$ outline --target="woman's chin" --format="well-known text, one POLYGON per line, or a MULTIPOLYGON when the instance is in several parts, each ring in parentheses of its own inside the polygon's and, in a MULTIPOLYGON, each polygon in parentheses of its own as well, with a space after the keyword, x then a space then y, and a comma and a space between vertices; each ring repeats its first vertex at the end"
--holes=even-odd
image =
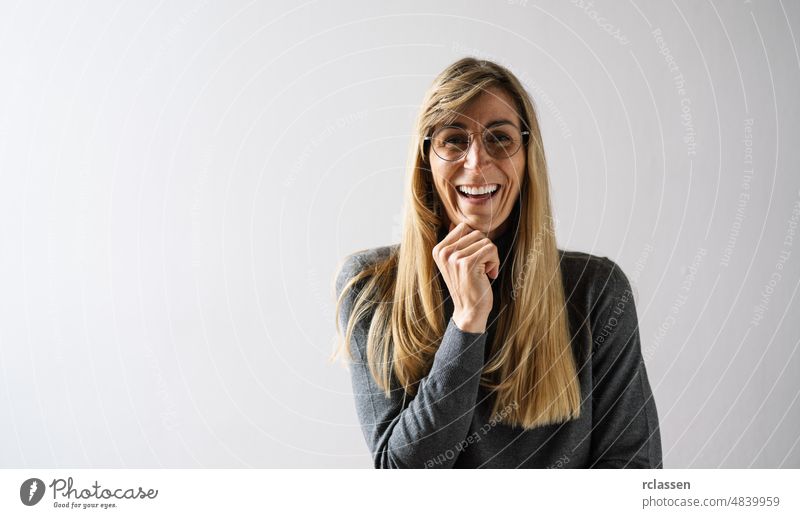
POLYGON ((455 211, 448 210, 448 219, 450 219, 452 228, 462 222, 474 229, 486 233, 492 232, 501 226, 502 222, 497 210, 492 210, 486 211, 477 209, 474 207, 459 205, 455 211), (454 212, 456 213, 455 217, 450 216, 454 212))
POLYGON ((484 233, 488 233, 500 226, 500 222, 490 216, 467 214, 463 214, 459 219, 455 221, 454 225, 464 222, 473 229, 478 230, 484 233))

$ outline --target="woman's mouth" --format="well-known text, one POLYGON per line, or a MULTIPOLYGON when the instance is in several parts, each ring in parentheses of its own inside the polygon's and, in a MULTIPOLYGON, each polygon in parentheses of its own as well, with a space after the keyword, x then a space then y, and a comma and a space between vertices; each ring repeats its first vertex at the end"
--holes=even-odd
POLYGON ((460 198, 472 204, 481 204, 486 202, 497 195, 501 188, 500 184, 486 184, 484 185, 462 185, 456 186, 456 190, 460 198))

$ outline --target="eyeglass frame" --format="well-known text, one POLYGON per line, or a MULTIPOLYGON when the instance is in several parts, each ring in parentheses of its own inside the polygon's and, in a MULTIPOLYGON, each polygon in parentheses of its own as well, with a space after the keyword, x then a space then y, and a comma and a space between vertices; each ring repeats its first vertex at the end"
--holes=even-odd
POLYGON ((466 157, 472 144, 474 141, 473 135, 480 133, 483 141, 483 135, 492 128, 504 125, 509 125, 520 131, 521 139, 520 146, 515 150, 513 154, 510 154, 505 157, 492 157, 502 159, 509 158, 517 154, 523 146, 527 144, 527 141, 531 131, 526 130, 522 130, 513 124, 507 122, 501 125, 485 127, 482 131, 474 132, 466 131, 466 128, 462 128, 458 126, 443 126, 439 128, 430 135, 423 138, 423 142, 430 143, 432 146, 433 135, 446 128, 462 129, 468 136, 468 141, 467 146, 463 154, 457 158, 450 160, 442 157, 436 152, 435 147, 433 150, 437 157, 448 162, 456 162, 466 157))

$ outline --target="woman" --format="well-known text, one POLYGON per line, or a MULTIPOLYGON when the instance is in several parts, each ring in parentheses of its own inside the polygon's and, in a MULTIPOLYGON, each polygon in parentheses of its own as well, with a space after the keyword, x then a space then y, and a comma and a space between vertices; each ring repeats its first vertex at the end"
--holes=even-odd
POLYGON ((658 417, 641 352, 635 306, 626 275, 608 258, 558 249, 552 230, 547 169, 538 122, 531 100, 517 78, 505 68, 489 61, 464 58, 443 70, 427 93, 417 123, 418 138, 412 142, 402 243, 349 255, 337 277, 337 329, 343 333, 340 350, 348 354, 358 416, 376 467, 662 467, 658 417))

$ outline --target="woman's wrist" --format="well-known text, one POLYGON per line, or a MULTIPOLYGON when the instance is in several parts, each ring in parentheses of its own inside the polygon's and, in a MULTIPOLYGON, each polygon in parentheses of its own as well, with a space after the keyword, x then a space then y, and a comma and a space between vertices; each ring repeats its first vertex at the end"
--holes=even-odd
POLYGON ((488 316, 480 316, 472 314, 468 314, 454 313, 452 318, 457 327, 463 332, 476 333, 485 333, 488 316))

